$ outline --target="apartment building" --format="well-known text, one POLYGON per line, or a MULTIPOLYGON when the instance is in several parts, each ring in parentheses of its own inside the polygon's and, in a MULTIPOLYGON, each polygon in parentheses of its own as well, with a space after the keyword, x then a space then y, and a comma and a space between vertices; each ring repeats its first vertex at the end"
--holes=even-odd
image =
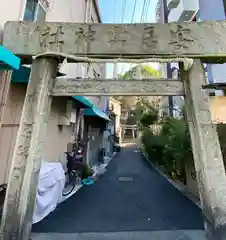
MULTIPOLYGON (((168 18, 169 22, 192 21, 208 21, 225 20, 226 4, 226 0, 213 0, 215 1, 209 0, 168 0, 168 5, 174 5, 174 7, 170 9, 168 18)), ((219 82, 226 81, 226 64, 207 64, 205 67, 206 72, 206 76, 209 83, 219 82)), ((220 95, 223 93, 220 91, 215 91, 216 95, 220 95)))
MULTIPOLYGON (((226 5, 226 1, 224 0, 213 0, 215 1, 207 0, 199 0, 199 13, 197 19, 197 21, 201 21, 208 20, 206 21, 213 20, 225 20, 226 5)), ((226 81, 226 64, 214 64, 210 65, 207 65, 207 75, 209 83, 219 82, 223 82, 226 81)), ((222 95, 222 91, 215 91, 216 95, 222 95)))
MULTIPOLYGON (((167 0, 168 14, 168 22, 181 22, 200 21, 221 20, 225 20, 226 5, 226 1, 222 0, 218 0, 214 1, 210 0, 167 0)), ((226 81, 226 64, 207 64, 205 66, 207 81, 210 83, 226 81)), ((164 13, 163 1, 159 0, 156 7, 156 21, 164 23, 163 19, 164 13)), ((183 98, 178 97, 174 97, 173 100, 175 108, 180 108, 183 104, 183 98)), ((178 76, 178 65, 172 63, 171 66, 172 71, 175 78, 178 76)), ((163 106, 168 106, 167 99, 161 102, 163 106)), ((215 91, 214 94, 217 95, 222 95, 222 91, 215 91)), ((166 70, 167 69, 163 68, 163 72, 166 76, 166 70)))
MULTIPOLYGON (((84 107, 84 119, 86 127, 83 134, 87 136, 87 140, 90 138, 95 139, 95 146, 91 144, 89 151, 96 156, 96 153, 103 143, 103 125, 108 121, 108 117, 106 113, 107 109, 107 97, 79 97, 75 96, 71 98, 61 97, 56 97, 53 99, 51 115, 49 120, 45 144, 43 160, 61 162, 64 166, 66 162, 64 153, 67 148, 68 143, 74 142, 75 134, 75 127, 76 117, 75 113, 77 107, 84 107), (100 123, 93 126, 92 122, 100 123)), ((19 20, 43 22, 44 21, 67 22, 101 22, 100 14, 97 0, 78 0, 74 1, 66 0, 9 0, 3 2, 0 11, 0 31, 7 21, 15 21, 19 20)), ((21 66, 19 71, 13 71, 12 79, 5 110, 2 127, 0 133, 0 150, 1 154, 0 181, 0 185, 7 183, 10 166, 18 129, 25 95, 30 72, 30 66, 21 66)), ((57 76, 64 76, 73 78, 86 76, 87 72, 87 65, 83 64, 64 64, 57 76)), ((105 76, 105 65, 96 65, 91 66, 89 73, 93 76, 105 76)))

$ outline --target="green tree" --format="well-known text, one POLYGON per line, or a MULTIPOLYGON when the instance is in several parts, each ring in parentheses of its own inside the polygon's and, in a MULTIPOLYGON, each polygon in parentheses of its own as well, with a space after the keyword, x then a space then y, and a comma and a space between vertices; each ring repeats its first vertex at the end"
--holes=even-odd
MULTIPOLYGON (((130 80, 136 78, 136 75, 137 71, 140 71, 141 78, 142 77, 160 77, 160 71, 154 69, 154 68, 147 64, 141 64, 133 67, 129 70, 123 74, 120 75, 120 79, 130 80), (139 67, 139 70, 138 69, 139 67)), ((119 100, 122 104, 122 108, 128 110, 129 112, 131 108, 136 106, 137 100, 139 98, 135 97, 137 96, 129 97, 120 96, 115 99, 119 100)), ((153 99, 153 97, 148 98, 151 99, 153 99)), ((140 99, 142 99, 141 97, 140 99)))
POLYGON ((160 77, 160 73, 159 71, 154 69, 150 66, 146 64, 141 64, 143 65, 137 65, 133 67, 125 73, 120 75, 120 78, 123 79, 127 80, 131 79, 135 79, 136 78, 136 74, 138 70, 139 71, 137 68, 140 68, 140 70, 141 77, 160 77))
MULTIPOLYGON (((153 102, 153 99, 157 98, 155 97, 146 97, 144 101, 144 97, 139 97, 139 98, 135 96, 128 97, 124 96, 120 96, 116 98, 116 99, 120 101, 122 105, 122 110, 123 110, 129 113, 127 119, 123 119, 123 124, 133 125, 142 123, 143 125, 147 125, 156 119, 156 112, 150 110, 150 106, 144 105, 145 100, 147 104, 148 103, 153 102), (142 104, 138 106, 138 103, 142 104), (143 111, 145 108, 145 114, 143 111), (141 118, 142 115, 142 120, 141 118)), ((137 79, 138 82, 140 80, 136 77, 138 70, 139 72, 139 76, 143 78, 158 77, 160 77, 160 71, 156 70, 151 66, 147 64, 138 64, 130 69, 126 72, 125 73, 120 75, 120 79, 129 80, 133 79, 137 79)))

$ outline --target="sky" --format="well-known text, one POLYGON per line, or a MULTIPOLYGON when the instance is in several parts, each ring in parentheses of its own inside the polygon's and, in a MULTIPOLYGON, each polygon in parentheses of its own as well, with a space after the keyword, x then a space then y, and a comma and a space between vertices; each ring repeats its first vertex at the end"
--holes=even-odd
MULTIPOLYGON (((136 0, 99 0, 100 9, 101 11, 101 15, 103 23, 122 23, 122 19, 124 23, 131 23, 133 12, 134 5, 136 0), (126 1, 126 9, 123 14, 123 6, 126 1), (114 12, 114 8, 115 10, 115 15, 114 12), (122 18, 123 15, 123 19, 122 18)), ((147 19, 144 19, 148 22, 155 22, 155 9, 157 2, 157 0, 146 0, 146 4, 148 5, 149 3, 148 15, 147 19)), ((137 0, 136 9, 134 18, 134 22, 138 22, 137 23, 141 22, 141 15, 143 7, 145 0, 137 0)))
MULTIPOLYGON (((102 21, 104 23, 132 23, 132 18, 133 18, 133 23, 149 22, 155 22, 155 10, 157 2, 157 0, 99 0, 99 3, 102 21), (142 17, 142 12, 145 1, 146 1, 146 6, 148 6, 146 14, 142 17), (134 19, 133 16, 134 5, 136 1, 136 7, 134 17, 134 19)), ((128 70, 133 66, 129 64, 118 64, 118 73, 120 74, 128 70)), ((112 76, 113 78, 113 64, 108 64, 107 69, 107 77, 111 78, 112 76)), ((150 64, 155 68, 158 68, 158 65, 154 64, 150 64)))

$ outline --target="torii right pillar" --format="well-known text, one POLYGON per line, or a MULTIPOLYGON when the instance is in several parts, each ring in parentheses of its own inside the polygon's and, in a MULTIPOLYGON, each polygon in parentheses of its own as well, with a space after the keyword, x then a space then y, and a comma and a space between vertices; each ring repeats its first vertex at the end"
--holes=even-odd
POLYGON ((211 120, 211 114, 209 106, 209 97, 207 92, 202 89, 202 85, 206 83, 205 74, 202 62, 197 59, 194 63, 190 70, 186 72, 180 67, 185 89, 185 100, 186 114, 190 132, 197 179, 202 209, 205 220, 206 236, 208 240, 226 240, 226 177, 224 164, 216 127, 211 120))

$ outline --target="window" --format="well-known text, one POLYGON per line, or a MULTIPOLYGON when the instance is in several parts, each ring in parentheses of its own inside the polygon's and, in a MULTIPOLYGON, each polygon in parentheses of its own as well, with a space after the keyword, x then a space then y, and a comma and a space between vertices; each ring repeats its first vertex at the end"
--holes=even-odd
POLYGON ((25 11, 23 20, 28 21, 35 21, 44 22, 46 18, 46 12, 45 10, 39 2, 38 0, 27 0, 26 7, 25 6, 25 11))
POLYGON ((26 7, 25 6, 24 20, 27 21, 34 21, 35 17, 36 10, 38 3, 38 1, 36 0, 27 0, 26 7))

